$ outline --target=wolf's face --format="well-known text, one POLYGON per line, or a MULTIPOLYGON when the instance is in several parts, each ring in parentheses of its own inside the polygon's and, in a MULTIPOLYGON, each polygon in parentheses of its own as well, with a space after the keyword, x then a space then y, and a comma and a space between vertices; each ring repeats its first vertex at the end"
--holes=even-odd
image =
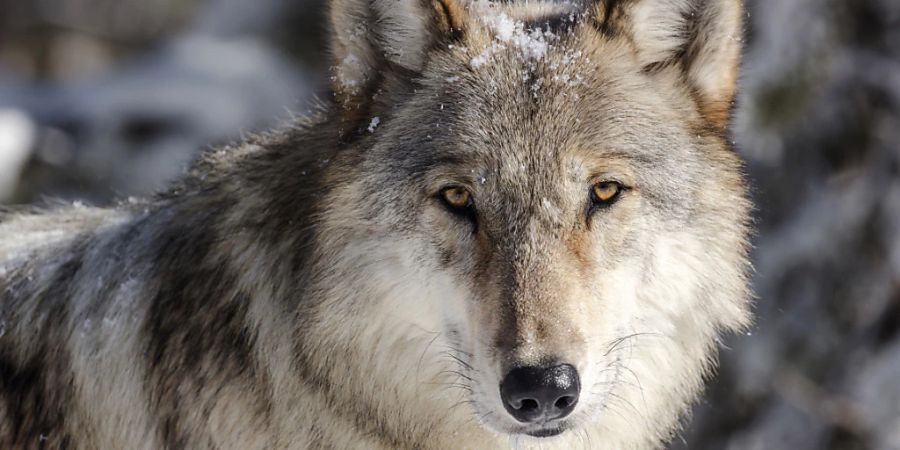
POLYGON ((339 5, 331 11, 338 31, 336 89, 351 118, 367 129, 360 138, 373 142, 362 158, 365 192, 379 192, 368 216, 386 225, 397 241, 410 243, 409 259, 430 277, 434 306, 441 311, 443 333, 476 416, 489 428, 501 433, 543 437, 593 426, 673 421, 697 391, 716 333, 746 323, 746 205, 738 160, 722 137, 738 54, 735 42, 718 40, 738 32, 737 1, 670 2, 646 0, 601 4, 570 11, 557 7, 412 2, 404 7, 339 5), (381 44, 385 62, 366 53, 381 44), (696 12, 698 22, 688 22, 686 12, 696 12))

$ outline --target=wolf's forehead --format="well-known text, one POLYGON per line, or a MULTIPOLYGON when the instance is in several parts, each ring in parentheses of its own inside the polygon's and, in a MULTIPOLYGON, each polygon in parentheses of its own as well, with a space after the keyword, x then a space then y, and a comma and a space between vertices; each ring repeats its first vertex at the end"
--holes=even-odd
MULTIPOLYGON (((460 48, 451 52, 453 56, 446 73, 458 72, 461 64, 469 77, 462 77, 463 82, 455 87, 464 90, 471 88, 469 94, 477 101, 479 96, 488 95, 494 103, 516 104, 526 107, 558 108, 563 104, 583 98, 585 90, 591 90, 591 85, 618 72, 597 57, 606 52, 607 44, 597 44, 595 30, 584 20, 587 16, 581 12, 554 12, 550 14, 524 14, 516 8, 499 8, 473 20, 479 24, 468 31, 460 48), (519 15, 511 15, 511 11, 518 11, 519 15)), ((451 75, 444 77, 449 80, 459 80, 460 76, 451 75)))

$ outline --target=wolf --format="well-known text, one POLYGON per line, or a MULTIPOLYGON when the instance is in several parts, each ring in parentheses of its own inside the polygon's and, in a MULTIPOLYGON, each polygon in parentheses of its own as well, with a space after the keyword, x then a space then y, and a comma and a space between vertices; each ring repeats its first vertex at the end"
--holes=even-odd
POLYGON ((331 97, 290 125, 205 154, 166 191, 107 209, 76 205, 34 211, 6 210, 0 230, 0 449, 487 449, 518 448, 651 449, 664 447, 676 434, 714 365, 720 336, 747 327, 751 320, 748 259, 751 209, 741 161, 727 138, 741 51, 742 6, 739 0, 598 0, 581 3, 501 2, 449 0, 333 0, 328 8, 334 62, 331 97))

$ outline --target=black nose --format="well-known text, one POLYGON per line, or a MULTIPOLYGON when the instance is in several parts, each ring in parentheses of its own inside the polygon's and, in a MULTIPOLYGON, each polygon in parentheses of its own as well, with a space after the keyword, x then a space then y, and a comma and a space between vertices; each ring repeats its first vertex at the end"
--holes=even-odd
POLYGON ((505 408, 518 422, 529 423, 544 422, 564 417, 570 414, 574 409, 577 403, 580 391, 580 382, 577 370, 568 363, 551 367, 521 367, 511 370, 500 384, 501 397, 505 408))

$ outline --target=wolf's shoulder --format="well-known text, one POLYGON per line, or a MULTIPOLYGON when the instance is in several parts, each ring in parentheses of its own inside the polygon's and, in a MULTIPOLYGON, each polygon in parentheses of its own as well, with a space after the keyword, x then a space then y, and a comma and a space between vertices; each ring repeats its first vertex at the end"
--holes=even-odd
POLYGON ((20 262, 64 246, 77 236, 93 232, 98 229, 116 225, 127 221, 132 215, 133 208, 126 207, 104 208, 87 206, 80 203, 65 205, 56 205, 39 208, 31 207, 7 208, 0 209, 0 275, 20 262))

